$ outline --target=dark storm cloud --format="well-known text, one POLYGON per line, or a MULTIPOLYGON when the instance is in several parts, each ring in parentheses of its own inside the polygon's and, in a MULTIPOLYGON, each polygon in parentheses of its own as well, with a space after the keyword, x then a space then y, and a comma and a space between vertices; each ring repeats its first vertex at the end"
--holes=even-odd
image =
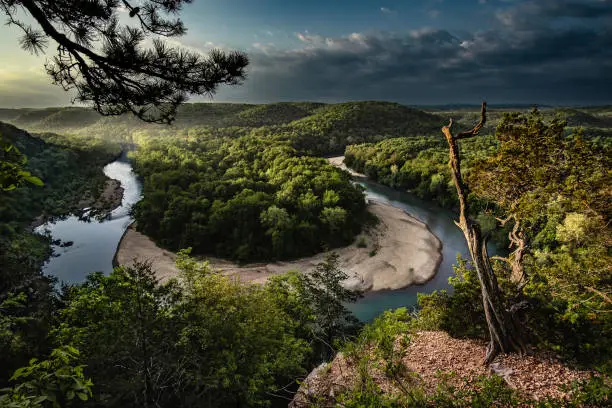
POLYGON ((576 1, 550 0, 531 1, 514 9, 520 13, 525 12, 532 15, 538 15, 544 17, 564 17, 586 19, 596 19, 608 17, 612 15, 612 1, 608 0, 585 0, 576 1))
POLYGON ((522 3, 495 15, 498 29, 457 36, 445 30, 416 30, 403 35, 387 33, 352 34, 339 39, 307 34, 297 34, 304 46, 291 51, 272 51, 251 54, 253 63, 250 78, 240 94, 259 101, 306 99, 333 100, 360 99, 393 99, 408 103, 437 103, 463 101, 476 101, 483 97, 498 100, 550 103, 586 103, 611 102, 612 95, 612 1, 589 0, 585 1, 546 1, 522 3))

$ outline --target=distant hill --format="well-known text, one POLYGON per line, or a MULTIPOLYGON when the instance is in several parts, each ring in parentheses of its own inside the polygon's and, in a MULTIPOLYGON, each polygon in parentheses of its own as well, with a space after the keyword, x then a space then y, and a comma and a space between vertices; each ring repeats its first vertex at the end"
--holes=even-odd
POLYGON ((342 153, 347 145, 366 142, 374 142, 393 137, 410 137, 437 134, 444 119, 436 115, 395 103, 374 101, 363 101, 326 105, 315 111, 313 115, 308 116, 288 124, 282 131, 298 150, 314 154, 342 153))
MULTIPOLYGON (((480 104, 444 104, 442 105, 415 105, 416 108, 428 111, 465 111, 470 112, 479 110, 481 106, 480 104)), ((540 109, 552 109, 553 107, 549 105, 537 104, 494 104, 488 103, 487 105, 490 110, 519 111, 529 110, 536 106, 540 109)))
POLYGON ((306 102, 293 102, 256 105, 250 104, 210 103, 190 103, 180 106, 175 123, 171 126, 148 124, 139 120, 132 115, 123 115, 115 117, 104 117, 89 108, 71 107, 39 109, 0 109, 0 116, 10 123, 34 132, 52 132, 94 136, 111 140, 133 139, 144 136, 174 136, 199 135, 205 132, 228 135, 254 132, 259 137, 270 137, 287 140, 302 153, 325 154, 342 152, 345 146, 352 143, 373 142, 392 137, 406 137, 427 135, 438 132, 444 120, 436 115, 395 103, 375 101, 364 101, 333 104, 306 102))
POLYGON ((382 134, 390 132, 414 135, 430 132, 434 128, 438 128, 440 123, 440 117, 396 103, 373 101, 365 101, 363 102, 353 102, 325 105, 317 110, 311 115, 293 123, 292 126, 308 126, 317 124, 320 129, 324 131, 343 129, 356 129, 374 131, 382 134))
MULTIPOLYGON (((301 103, 278 103, 262 105, 223 103, 188 103, 181 106, 178 111, 176 120, 172 127, 182 128, 198 126, 225 127, 233 126, 256 127, 285 124, 312 114, 314 110, 324 105, 319 103, 299 102, 301 103)), ((149 125, 128 114, 117 116, 104 117, 92 109, 79 107, 56 107, 41 109, 0 109, 0 119, 31 130, 44 131, 50 131, 68 129, 77 129, 97 125, 125 125, 135 127, 155 127, 155 125, 149 125)))
POLYGON ((566 120, 569 126, 576 127, 594 127, 603 128, 612 127, 612 116, 604 116, 603 114, 611 112, 612 108, 608 110, 602 108, 599 115, 588 113, 582 110, 567 108, 559 108, 554 111, 566 120))
POLYGON ((325 104, 305 102, 303 103, 277 103, 252 106, 236 115, 234 118, 232 125, 238 126, 257 127, 286 124, 299 119, 310 116, 318 109, 324 106, 325 104))
POLYGON ((31 109, 16 109, 4 108, 0 108, 0 121, 10 121, 16 118, 26 112, 30 110, 31 109))
MULTIPOLYGON (((335 121, 339 119, 349 125, 353 122, 365 123, 376 126, 395 127, 401 122, 406 122, 399 115, 405 114, 413 117, 417 111, 424 120, 428 115, 424 112, 395 103, 383 102, 352 102, 326 105, 322 103, 306 102, 287 102, 257 105, 253 104, 213 103, 186 103, 179 108, 174 126, 179 127, 201 126, 224 127, 233 126, 256 127, 287 124, 300 119, 310 117, 314 120, 335 121)), ((40 109, 0 109, 0 119, 35 129, 87 127, 97 122, 144 124, 129 114, 113 117, 103 117, 90 108, 72 107, 55 107, 40 109)))

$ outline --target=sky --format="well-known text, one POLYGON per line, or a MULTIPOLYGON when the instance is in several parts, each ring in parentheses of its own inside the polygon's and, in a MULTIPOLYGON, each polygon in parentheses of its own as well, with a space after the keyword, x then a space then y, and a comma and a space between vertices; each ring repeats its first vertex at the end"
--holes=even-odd
MULTIPOLYGON (((257 103, 304 100, 330 102, 358 100, 389 100, 411 105, 426 105, 487 102, 510 104, 590 105, 612 103, 612 0, 261 0, 195 0, 184 8, 180 15, 188 29, 187 35, 172 40, 173 44, 206 53, 212 48, 245 51, 251 60, 246 83, 237 87, 224 87, 214 96, 214 101, 257 103)), ((35 107, 69 105, 72 97, 51 83, 44 71, 45 56, 30 55, 18 47, 19 31, 15 28, 2 25, 0 33, 0 107, 35 107)), ((194 97, 190 101, 211 101, 210 97, 194 97)))

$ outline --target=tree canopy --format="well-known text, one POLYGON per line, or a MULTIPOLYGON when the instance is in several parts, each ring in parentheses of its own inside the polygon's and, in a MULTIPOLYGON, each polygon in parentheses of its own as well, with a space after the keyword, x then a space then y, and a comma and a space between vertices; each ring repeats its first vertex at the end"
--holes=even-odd
POLYGON ((0 5, 7 18, 7 23, 21 29, 24 33, 19 42, 23 49, 37 54, 44 53, 52 42, 57 45, 56 53, 45 66, 47 73, 63 90, 76 90, 75 101, 91 104, 102 115, 116 115, 131 112, 147 122, 170 123, 175 119, 177 106, 184 102, 190 94, 214 94, 220 84, 238 85, 246 76, 245 69, 249 62, 246 55, 238 51, 226 52, 216 49, 205 55, 172 46, 165 38, 183 36, 187 29, 177 16, 185 4, 192 0, 147 0, 143 1, 121 0, 1 0, 0 5), (28 14, 38 26, 31 26, 20 18, 21 13, 28 14), (123 11, 128 12, 131 24, 122 24, 119 15, 123 11), (152 47, 143 45, 150 39, 152 47))
POLYGON ((164 246, 174 250, 192 246, 195 253, 216 255, 243 261, 251 260, 284 259, 310 254, 347 243, 358 233, 366 216, 364 196, 358 187, 351 184, 349 175, 329 165, 325 159, 301 156, 285 142, 275 142, 251 136, 245 136, 235 139, 226 139, 199 137, 186 141, 175 139, 157 139, 144 144, 135 155, 135 168, 144 179, 144 198, 134 207, 138 228, 164 246))

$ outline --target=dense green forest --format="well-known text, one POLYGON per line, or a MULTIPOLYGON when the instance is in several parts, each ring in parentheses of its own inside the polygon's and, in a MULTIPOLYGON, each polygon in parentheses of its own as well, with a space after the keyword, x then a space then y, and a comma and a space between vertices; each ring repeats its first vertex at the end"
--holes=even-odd
MULTIPOLYGON (((448 167, 448 149, 442 137, 434 137, 430 136, 415 138, 393 138, 374 143, 352 144, 345 149, 345 163, 351 168, 383 184, 396 188, 410 191, 422 198, 435 201, 443 207, 453 208, 458 204, 448 167)), ((546 121, 566 119, 563 133, 568 137, 578 133, 592 145, 591 150, 608 152, 611 146, 610 139, 605 132, 599 132, 601 125, 608 126, 612 125, 609 118, 590 115, 585 112, 569 109, 556 109, 558 110, 540 112, 542 119, 546 121)), ((496 126, 504 116, 494 111, 490 123, 478 138, 466 140, 460 146, 465 174, 470 174, 472 165, 494 154, 499 148, 499 141, 494 135, 496 126)), ((468 125, 474 122, 478 114, 471 112, 452 112, 436 113, 451 116, 458 119, 458 123, 468 125)))
POLYGON ((175 250, 191 246, 196 253, 212 254, 241 261, 280 259, 317 253, 324 249, 348 244, 361 229, 366 217, 364 196, 346 173, 329 165, 324 159, 302 156, 286 143, 245 136, 237 139, 196 139, 185 142, 175 139, 153 141, 143 144, 135 155, 135 169, 144 179, 144 198, 136 205, 135 214, 139 229, 166 247, 175 250))
MULTIPOLYGON (((341 407, 345 408, 472 407, 612 407, 612 261, 611 257, 612 107, 488 106, 450 105, 420 109, 389 102, 234 104, 184 104, 190 97, 214 96, 220 88, 240 85, 252 74, 256 82, 244 99, 312 95, 327 100, 377 94, 402 99, 451 97, 468 99, 482 92, 509 99, 610 101, 606 93, 609 37, 606 2, 478 2, 447 10, 430 4, 413 8, 412 30, 397 31, 409 8, 347 9, 327 7, 315 34, 298 28, 317 15, 318 5, 268 12, 251 8, 191 7, 189 21, 228 16, 208 43, 200 26, 190 38, 180 14, 192 0, 0 0, 0 11, 20 48, 45 59, 46 79, 67 92, 78 106, 41 109, 0 109, 0 408, 141 407, 341 407), (338 254, 331 252, 309 271, 281 271, 256 284, 225 274, 194 255, 211 254, 239 261, 272 261, 306 255, 350 243, 370 219, 363 189, 346 172, 331 166, 325 158, 345 153, 347 165, 382 183, 453 210, 470 258, 458 256, 449 290, 418 294, 418 307, 385 311, 368 325, 358 321, 348 308, 364 294, 343 287, 349 277, 338 254), (40 269, 50 254, 50 238, 34 234, 32 222, 86 212, 107 184, 102 167, 122 153, 124 146, 144 184, 144 198, 132 208, 137 228, 174 253, 159 251, 177 266, 164 278, 151 262, 136 259, 108 273, 92 272, 82 282, 60 285, 40 269), (423 28, 421 18, 456 17, 453 30, 423 28), (227 43, 226 34, 237 30, 246 35, 230 36, 253 54, 208 46, 227 43), (269 15, 287 17, 285 27, 263 27, 269 15), (487 240, 506 245, 508 250, 489 257, 487 240), (345 20, 331 31, 354 32, 348 36, 330 35, 328 28, 338 16, 345 20), (320 392, 303 386, 315 378, 324 379, 320 392), (591 72, 583 55, 594 56, 591 72)), ((1 77, 9 79, 1 94, 3 105, 37 104, 55 97, 34 78, 30 60, 13 61, 1 77)), ((388 262, 374 249, 368 258, 375 267, 388 262)))
POLYGON ((97 139, 82 137, 66 137, 48 133, 34 136, 10 125, 0 123, 0 140, 8 146, 12 146, 10 154, 19 156, 18 162, 25 162, 25 170, 42 180, 42 185, 29 184, 10 191, 0 191, 0 228, 2 232, 0 242, 0 256, 2 268, 1 288, 3 293, 15 283, 22 279, 21 275, 37 275, 43 262, 48 256, 48 244, 44 238, 27 230, 29 226, 35 218, 44 219, 63 216, 80 211, 83 199, 97 198, 107 179, 101 168, 120 153, 119 146, 97 139))
MULTIPOLYGON (((545 334, 538 332, 537 337, 558 351, 564 351, 584 359, 595 359, 608 364, 612 323, 609 314, 609 294, 611 278, 608 225, 610 217, 609 195, 611 146, 608 138, 586 138, 581 130, 569 129, 560 118, 549 120, 539 112, 529 114, 508 114, 499 123, 495 136, 481 136, 461 142, 464 176, 471 186, 470 205, 479 213, 478 220, 483 231, 495 234, 496 218, 512 217, 511 224, 516 227, 529 249, 523 263, 529 282, 519 293, 537 305, 541 320, 536 330, 550 330, 545 334)), ((458 205, 447 163, 449 149, 439 141, 428 139, 401 139, 397 138, 376 143, 350 146, 346 149, 346 164, 385 184, 398 188, 407 189, 422 197, 450 207, 458 205)), ((474 331, 479 325, 468 325, 465 315, 475 322, 478 312, 471 316, 464 313, 472 299, 461 299, 462 306, 448 306, 464 295, 456 288, 455 295, 437 294, 422 298, 426 305, 441 302, 440 308, 457 311, 444 323, 456 329, 474 331)), ((509 269, 502 261, 497 266, 502 277, 509 275, 509 269)), ((470 296, 479 296, 476 288, 470 296)))
POLYGON ((140 230, 173 251, 191 247, 194 253, 213 254, 242 261, 292 258, 348 243, 368 220, 363 194, 347 175, 317 156, 345 150, 346 164, 378 181, 452 208, 457 204, 448 169, 448 149, 439 130, 446 116, 454 115, 462 126, 470 126, 478 115, 473 111, 424 113, 394 104, 366 102, 329 105, 304 103, 261 105, 188 104, 180 109, 178 124, 171 128, 139 124, 130 118, 99 118, 82 115, 79 108, 0 112, 14 123, 31 120, 32 128, 71 129, 66 137, 47 133, 33 136, 6 124, 2 128, 3 138, 28 159, 26 169, 43 181, 45 186, 27 185, 0 193, 2 210, 2 289, 0 301, 1 381, 0 406, 110 406, 285 406, 300 378, 339 349, 355 359, 360 379, 358 388, 336 397, 344 406, 469 406, 471 401, 482 406, 602 406, 609 402, 612 323, 609 298, 611 290, 609 208, 610 144, 605 132, 597 135, 598 126, 607 126, 606 111, 569 111, 581 121, 591 121, 583 132, 555 117, 555 112, 504 115, 495 111, 483 135, 460 142, 464 176, 471 187, 470 201, 483 232, 503 236, 516 226, 528 248, 521 261, 528 279, 521 286, 510 280, 511 265, 501 257, 493 265, 509 308, 521 303, 521 321, 531 345, 537 350, 552 352, 567 363, 599 371, 590 383, 575 385, 574 401, 534 401, 508 388, 503 382, 485 378, 461 392, 443 387, 431 395, 416 387, 399 396, 391 396, 375 386, 367 366, 372 355, 384 366, 383 373, 393 379, 400 373, 393 347, 399 335, 408 337, 420 330, 443 330, 458 338, 488 338, 478 279, 468 260, 458 259, 452 290, 419 295, 419 311, 390 311, 362 330, 345 306, 360 295, 343 289, 339 283, 346 277, 333 256, 309 274, 289 272, 260 285, 237 283, 179 250, 178 279, 161 284, 155 279, 154 265, 144 264, 116 268, 112 275, 93 274, 82 284, 59 288, 38 273, 49 243, 25 230, 30 221, 39 214, 54 216, 76 211, 81 195, 95 194, 105 180, 100 168, 119 153, 119 147, 102 139, 132 141, 140 146, 132 155, 134 167, 144 182, 144 197, 133 210, 140 230), (502 231, 496 220, 512 216, 502 231))
MULTIPOLYGON (((421 198, 434 201, 444 207, 452 208, 458 203, 448 168, 448 150, 442 138, 436 138, 429 136, 417 138, 394 138, 375 143, 358 144, 348 146, 345 151, 345 162, 347 166, 383 184, 396 188, 410 191, 421 198)), ((468 172, 470 166, 473 161, 487 156, 496 150, 498 143, 494 136, 487 135, 465 141, 461 146, 462 157, 468 172)))
MULTIPOLYGON (((506 114, 498 123, 495 140, 488 136, 462 141, 461 152, 467 166, 465 177, 472 189, 471 206, 482 209, 482 200, 489 204, 479 221, 482 231, 490 231, 496 224, 494 216, 512 223, 512 238, 521 242, 520 252, 512 252, 508 258, 495 257, 494 270, 503 292, 507 310, 517 310, 523 334, 537 351, 550 351, 570 364, 597 369, 599 373, 581 391, 575 390, 573 400, 527 401, 519 394, 487 379, 479 380, 476 394, 444 385, 432 394, 412 386, 394 394, 385 393, 374 381, 375 371, 360 369, 357 387, 334 400, 352 406, 527 406, 608 406, 612 392, 609 381, 612 358, 611 282, 609 185, 611 180, 610 145, 607 137, 585 138, 582 130, 566 129, 566 122, 558 118, 550 120, 536 110, 530 114, 506 114), (518 258, 524 277, 516 282, 513 267, 518 258)), ((451 278, 452 292, 442 291, 419 295, 419 311, 415 318, 401 310, 386 314, 363 331, 356 343, 350 343, 346 351, 359 366, 371 364, 371 359, 381 359, 390 381, 411 382, 401 363, 401 352, 389 347, 389 342, 401 338, 408 344, 412 335, 421 330, 444 330, 454 337, 487 339, 489 335, 482 302, 482 293, 476 271, 468 260, 458 258, 455 277, 451 278)), ((450 173, 439 166, 437 175, 426 171, 417 182, 405 183, 418 164, 423 171, 429 168, 420 161, 438 151, 442 162, 444 145, 421 142, 425 150, 418 152, 418 141, 393 139, 375 144, 347 147, 348 163, 386 183, 404 188, 414 188, 417 193, 445 204, 451 190, 428 188, 436 177, 444 178, 447 186, 450 173)))

